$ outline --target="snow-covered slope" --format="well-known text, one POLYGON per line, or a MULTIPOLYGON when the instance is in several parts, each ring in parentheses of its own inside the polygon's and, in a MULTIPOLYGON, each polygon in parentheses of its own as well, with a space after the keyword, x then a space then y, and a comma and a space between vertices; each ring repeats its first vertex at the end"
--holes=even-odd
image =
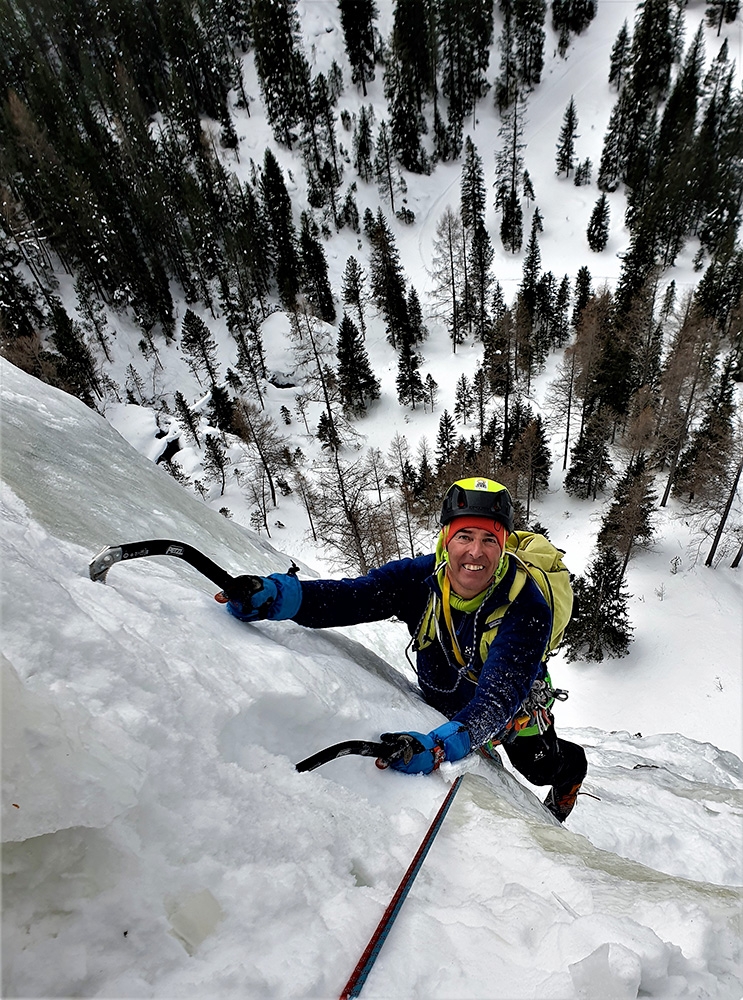
MULTIPOLYGON (((562 829, 511 773, 471 758, 425 779, 378 771, 366 758, 342 759, 306 775, 295 772, 292 762, 337 739, 436 724, 439 716, 417 698, 409 675, 398 670, 399 626, 377 625, 374 651, 335 631, 311 632, 289 623, 242 625, 211 600, 211 586, 177 560, 143 560, 113 567, 106 586, 89 581, 88 561, 105 544, 163 535, 191 542, 233 572, 282 570, 289 560, 182 489, 83 405, 2 363, 3 809, 3 995, 10 996, 187 997, 337 997, 456 773, 468 773, 363 993, 373 997, 740 997, 741 815, 742 764, 736 755, 673 733, 642 738, 592 729, 566 730, 587 746, 591 771, 578 807, 562 829)), ((670 684, 664 694, 668 722, 686 694, 670 684)))

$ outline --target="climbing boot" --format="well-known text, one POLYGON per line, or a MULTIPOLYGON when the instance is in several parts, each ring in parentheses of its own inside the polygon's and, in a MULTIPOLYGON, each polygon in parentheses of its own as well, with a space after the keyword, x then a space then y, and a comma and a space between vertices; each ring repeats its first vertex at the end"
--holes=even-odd
POLYGON ((573 785, 567 792, 556 792, 555 786, 551 789, 544 801, 545 807, 557 818, 559 822, 563 823, 574 807, 581 784, 580 783, 573 785))

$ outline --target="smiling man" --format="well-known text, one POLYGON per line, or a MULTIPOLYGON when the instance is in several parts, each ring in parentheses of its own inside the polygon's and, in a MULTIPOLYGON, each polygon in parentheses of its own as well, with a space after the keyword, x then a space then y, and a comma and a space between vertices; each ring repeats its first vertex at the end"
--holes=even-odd
POLYGON ((505 546, 508 536, 514 529, 514 508, 507 488, 490 479, 475 477, 454 482, 444 497, 440 518, 441 529, 434 554, 390 562, 357 579, 301 581, 294 575, 273 574, 247 602, 228 601, 227 610, 242 621, 290 619, 309 628, 343 626, 395 617, 404 620, 410 632, 418 681, 425 700, 449 719, 426 735, 415 731, 382 735, 382 739, 405 746, 406 752, 389 766, 407 773, 430 773, 444 760, 455 761, 476 750, 497 760, 501 744, 514 767, 535 785, 552 785, 544 804, 562 822, 571 811, 587 767, 582 747, 556 737, 551 709, 554 697, 546 667, 546 652, 552 629, 552 613, 537 584, 505 546))

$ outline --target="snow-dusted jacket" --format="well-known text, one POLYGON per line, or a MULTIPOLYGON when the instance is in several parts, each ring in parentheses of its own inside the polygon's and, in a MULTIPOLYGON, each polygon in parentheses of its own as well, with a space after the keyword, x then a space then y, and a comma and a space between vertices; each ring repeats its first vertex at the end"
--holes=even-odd
MULTIPOLYGON (((448 718, 466 725, 474 749, 504 729, 526 699, 535 680, 543 678, 546 670, 542 660, 551 631, 551 614, 542 593, 529 576, 490 640, 483 663, 480 650, 485 624, 490 614, 508 603, 508 595, 517 569, 512 559, 503 577, 475 612, 465 613, 452 609, 452 622, 466 663, 462 668, 456 661, 446 629, 441 630, 439 638, 416 653, 419 684, 426 701, 448 718)), ((412 637, 417 635, 432 593, 441 594, 435 574, 435 555, 390 562, 356 579, 302 581, 302 603, 293 620, 303 626, 314 628, 344 626, 396 617, 405 622, 412 637)))

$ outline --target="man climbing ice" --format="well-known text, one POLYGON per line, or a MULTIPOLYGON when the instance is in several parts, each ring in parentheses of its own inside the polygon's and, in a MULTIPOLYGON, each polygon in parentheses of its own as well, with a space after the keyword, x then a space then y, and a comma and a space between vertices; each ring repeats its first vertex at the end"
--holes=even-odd
POLYGON ((290 619, 307 628, 344 626, 396 617, 405 622, 411 635, 419 685, 425 700, 449 720, 426 734, 415 732, 385 734, 380 738, 396 748, 390 767, 408 773, 431 773, 445 760, 456 761, 475 751, 498 760, 497 746, 502 746, 513 766, 532 784, 552 786, 543 804, 562 823, 570 813, 587 770, 584 748, 556 736, 551 709, 555 696, 546 667, 546 654, 553 638, 553 611, 541 590, 516 553, 505 548, 514 527, 514 508, 507 488, 490 479, 475 477, 456 481, 444 496, 440 518, 441 528, 434 553, 390 562, 356 579, 300 581, 294 574, 276 574, 260 579, 260 589, 242 602, 220 595, 230 613, 243 621, 290 619))

